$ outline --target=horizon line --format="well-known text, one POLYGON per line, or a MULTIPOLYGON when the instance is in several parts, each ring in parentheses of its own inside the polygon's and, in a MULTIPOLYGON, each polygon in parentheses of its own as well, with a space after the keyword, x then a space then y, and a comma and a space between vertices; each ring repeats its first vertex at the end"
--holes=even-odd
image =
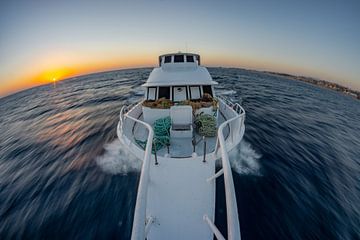
MULTIPOLYGON (((247 68, 235 66, 221 66, 207 65, 209 66, 201 65, 208 68, 215 68, 236 69, 240 69, 250 71, 251 71, 274 74, 285 74, 289 76, 287 77, 301 77, 322 81, 328 82, 353 91, 360 92, 360 89, 355 89, 351 87, 345 86, 343 85, 330 80, 323 80, 325 79, 304 75, 295 75, 290 73, 284 72, 264 70, 265 69, 247 68)), ((153 66, 141 66, 137 67, 128 67, 122 68, 106 69, 98 71, 92 71, 73 75, 60 80, 57 80, 56 83, 70 80, 74 78, 85 76, 116 71, 133 70, 137 69, 156 68, 153 66)), ((48 82, 48 83, 39 84, 32 86, 28 88, 19 89, 18 91, 11 92, 8 94, 1 96, 0 94, 0 99, 1 99, 12 96, 31 89, 43 86, 45 86, 53 84, 52 82, 48 82)), ((288 76, 283 76, 286 77, 288 76)))

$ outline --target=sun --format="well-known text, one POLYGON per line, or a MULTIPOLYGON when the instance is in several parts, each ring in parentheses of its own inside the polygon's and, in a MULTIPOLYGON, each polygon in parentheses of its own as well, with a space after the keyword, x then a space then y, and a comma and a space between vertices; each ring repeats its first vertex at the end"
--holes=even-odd
POLYGON ((73 73, 74 72, 67 68, 58 68, 56 69, 49 69, 42 72, 34 77, 37 81, 40 81, 45 84, 46 83, 55 83, 60 81, 67 77, 71 76, 73 73))

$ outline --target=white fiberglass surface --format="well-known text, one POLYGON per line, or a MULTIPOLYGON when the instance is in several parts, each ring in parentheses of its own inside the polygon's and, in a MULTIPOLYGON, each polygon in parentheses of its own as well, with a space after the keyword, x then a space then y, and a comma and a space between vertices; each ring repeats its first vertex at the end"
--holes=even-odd
MULTIPOLYGON (((193 146, 191 137, 187 138, 170 138, 170 145, 168 150, 166 146, 162 148, 157 151, 158 156, 165 156, 165 154, 169 154, 169 157, 180 158, 184 158, 191 157, 193 152, 193 146)), ((195 148, 195 153, 199 156, 203 155, 204 151, 204 143, 206 142, 206 154, 213 152, 215 150, 216 142, 217 137, 206 137, 204 142, 202 135, 197 134, 194 129, 194 134, 196 143, 195 148)), ((139 124, 135 124, 130 133, 129 131, 128 134, 134 135, 129 139, 136 139, 144 142, 147 138, 147 131, 145 127, 139 124)), ((218 126, 225 121, 225 119, 222 114, 219 114, 218 122, 218 126)), ((227 136, 229 131, 228 128, 225 128, 224 135, 227 136)), ((138 118, 143 121, 142 115, 138 118)))
POLYGON ((203 215, 208 215, 210 219, 214 220, 215 204, 215 181, 208 182, 205 180, 215 174, 215 161, 208 161, 204 164, 202 160, 184 159, 180 160, 176 159, 163 159, 158 165, 152 164, 150 168, 150 176, 147 203, 147 216, 152 216, 155 220, 146 239, 212 239, 213 235, 208 225, 203 219, 203 215))

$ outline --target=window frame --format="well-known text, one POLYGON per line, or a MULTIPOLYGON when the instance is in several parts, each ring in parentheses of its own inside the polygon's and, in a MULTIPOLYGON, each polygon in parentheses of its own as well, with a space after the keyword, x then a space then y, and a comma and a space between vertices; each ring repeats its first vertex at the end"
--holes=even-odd
POLYGON ((203 96, 205 93, 208 93, 204 91, 204 87, 209 87, 211 91, 211 94, 209 94, 213 97, 214 97, 214 93, 212 85, 203 85, 202 88, 203 92, 203 96))
POLYGON ((166 98, 166 97, 164 98, 170 100, 171 98, 171 87, 169 86, 159 86, 158 89, 157 99, 158 99, 162 98, 160 96, 160 88, 168 88, 168 96, 170 97, 166 98))
POLYGON ((164 65, 166 63, 171 63, 172 61, 172 55, 167 55, 169 56, 164 56, 164 65), (168 62, 166 61, 167 57, 168 58, 171 60, 168 62))
POLYGON ((188 99, 193 100, 201 99, 202 97, 201 86, 199 85, 190 85, 189 88, 189 92, 190 98, 188 99), (199 98, 197 98, 193 99, 192 97, 192 93, 191 88, 198 88, 199 92, 199 98))
POLYGON ((194 56, 192 55, 186 55, 186 62, 193 62, 191 63, 195 62, 194 56), (188 61, 188 58, 191 58, 192 60, 193 61, 188 61))
MULTIPOLYGON (((182 89, 184 86, 186 93, 186 98, 185 100, 188 100, 189 99, 188 92, 188 87, 185 85, 180 85, 176 86, 172 86, 172 89, 171 94, 172 92, 171 100, 174 102, 181 102, 179 101, 175 101, 174 98, 174 89, 177 88, 181 87, 182 89)), ((184 101, 184 100, 180 100, 183 101, 184 101)))
POLYGON ((145 99, 152 101, 152 100, 155 101, 157 100, 157 94, 158 90, 157 87, 147 87, 147 98, 145 99), (155 88, 155 94, 154 99, 149 99, 149 92, 150 88, 155 88))
POLYGON ((184 63, 185 62, 185 58, 184 55, 180 54, 175 54, 173 59, 175 60, 172 62, 177 63, 184 63), (182 61, 176 61, 176 57, 182 57, 182 61))
POLYGON ((200 64, 200 56, 199 55, 195 55, 195 58, 198 64, 199 66, 200 64))

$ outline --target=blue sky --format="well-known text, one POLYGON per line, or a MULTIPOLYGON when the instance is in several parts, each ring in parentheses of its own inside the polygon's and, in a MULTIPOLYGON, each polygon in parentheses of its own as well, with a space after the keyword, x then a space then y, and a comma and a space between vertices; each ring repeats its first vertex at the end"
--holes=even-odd
POLYGON ((80 73, 132 66, 149 66, 156 65, 157 55, 168 52, 181 51, 193 51, 201 54, 205 65, 214 66, 230 66, 283 72, 316 77, 335 82, 360 90, 360 1, 138 1, 1 1, 0 6, 0 27, 1 31, 0 46, 0 88, 9 88, 13 85, 20 87, 28 81, 37 84, 36 76, 49 69, 64 68, 71 68, 72 73, 80 73))

